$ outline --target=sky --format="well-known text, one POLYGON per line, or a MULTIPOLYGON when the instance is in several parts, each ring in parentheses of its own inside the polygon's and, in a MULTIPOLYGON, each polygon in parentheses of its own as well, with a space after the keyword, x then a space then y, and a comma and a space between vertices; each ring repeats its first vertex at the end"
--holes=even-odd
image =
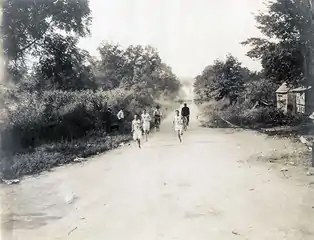
POLYGON ((215 59, 224 59, 227 53, 231 53, 239 59, 244 65, 252 70, 260 70, 260 63, 252 60, 244 55, 248 49, 239 43, 250 37, 262 36, 256 28, 254 16, 259 10, 266 10, 262 0, 90 0, 93 20, 91 28, 91 36, 80 41, 80 47, 86 49, 93 55, 97 56, 97 48, 102 41, 110 41, 126 47, 131 44, 150 45, 157 49, 163 61, 167 63, 178 77, 192 78, 201 73, 205 66, 212 64, 215 59))

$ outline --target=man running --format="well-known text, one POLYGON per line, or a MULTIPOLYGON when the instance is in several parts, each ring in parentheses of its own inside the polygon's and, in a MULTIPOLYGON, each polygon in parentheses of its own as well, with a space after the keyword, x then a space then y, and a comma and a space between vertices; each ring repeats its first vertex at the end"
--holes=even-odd
POLYGON ((157 130, 159 131, 159 127, 161 122, 162 113, 160 109, 159 105, 157 105, 155 110, 154 111, 153 115, 154 117, 154 122, 157 130))
POLYGON ((179 110, 176 110, 176 114, 173 121, 174 129, 177 132, 178 136, 180 142, 182 142, 183 128, 183 118, 180 114, 179 110))
POLYGON ((133 120, 132 123, 132 130, 134 142, 135 140, 138 144, 139 148, 141 148, 141 141, 142 135, 141 126, 141 122, 137 115, 135 115, 133 120))
POLYGON ((184 106, 181 110, 181 116, 185 118, 186 118, 187 124, 188 127, 189 125, 189 119, 190 113, 189 106, 188 108, 186 103, 184 103, 184 106))
POLYGON ((151 118, 149 114, 150 113, 147 113, 146 109, 144 109, 141 117, 143 126, 143 129, 145 136, 146 141, 148 141, 148 136, 150 129, 150 124, 151 118))

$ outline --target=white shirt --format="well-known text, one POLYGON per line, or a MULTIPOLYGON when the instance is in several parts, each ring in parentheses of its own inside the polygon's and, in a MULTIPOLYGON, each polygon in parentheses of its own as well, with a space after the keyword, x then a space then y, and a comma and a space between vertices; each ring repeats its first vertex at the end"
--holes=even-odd
POLYGON ((117 117, 119 120, 124 119, 124 114, 122 110, 120 110, 117 115, 117 117))
POLYGON ((179 126, 183 125, 183 120, 181 116, 177 116, 177 114, 174 118, 174 122, 175 126, 179 126))
POLYGON ((146 123, 151 121, 151 118, 149 114, 147 113, 143 113, 141 117, 143 122, 146 123))
POLYGON ((139 119, 137 120, 134 119, 132 122, 133 131, 141 131, 141 121, 139 119))

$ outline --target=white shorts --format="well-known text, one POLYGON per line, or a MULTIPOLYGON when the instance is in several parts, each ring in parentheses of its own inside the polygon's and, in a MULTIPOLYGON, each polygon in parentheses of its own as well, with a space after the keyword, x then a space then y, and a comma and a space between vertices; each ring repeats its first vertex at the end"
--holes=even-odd
POLYGON ((142 136, 142 132, 140 131, 134 131, 133 134, 133 139, 136 140, 140 140, 142 136))
POLYGON ((176 132, 178 131, 182 132, 180 131, 183 131, 183 126, 181 125, 176 125, 174 128, 176 132))
POLYGON ((143 125, 143 130, 146 131, 150 131, 150 122, 144 122, 143 125))

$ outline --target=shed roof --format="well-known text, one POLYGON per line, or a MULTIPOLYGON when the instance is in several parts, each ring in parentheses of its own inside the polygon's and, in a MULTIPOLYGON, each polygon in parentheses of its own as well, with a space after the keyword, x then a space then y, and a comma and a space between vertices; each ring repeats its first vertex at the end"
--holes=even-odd
POLYGON ((295 92, 299 92, 306 91, 312 88, 311 86, 306 87, 302 86, 295 88, 289 91, 295 92))
POLYGON ((287 93, 290 89, 285 81, 276 91, 276 93, 287 93))
POLYGON ((311 86, 308 87, 300 86, 296 88, 293 88, 293 89, 289 87, 288 86, 286 82, 284 82, 276 91, 276 93, 281 93, 296 92, 300 92, 308 90, 312 88, 311 86))

